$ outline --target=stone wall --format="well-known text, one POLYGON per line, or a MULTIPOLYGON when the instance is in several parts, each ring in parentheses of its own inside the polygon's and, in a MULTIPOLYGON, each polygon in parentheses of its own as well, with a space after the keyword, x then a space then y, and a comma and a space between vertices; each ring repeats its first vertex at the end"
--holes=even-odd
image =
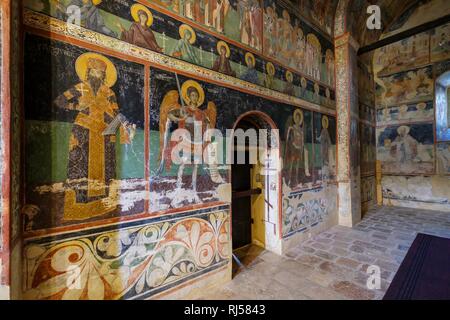
POLYGON ((195 117, 224 134, 245 114, 255 114, 262 127, 279 129, 271 145, 279 173, 265 179, 270 199, 266 221, 266 248, 281 253, 307 236, 337 224, 336 155, 336 132, 333 47, 329 34, 300 15, 284 2, 278 6, 269 1, 258 7, 259 2, 247 1, 248 7, 242 7, 235 1, 230 1, 227 11, 214 11, 214 22, 203 7, 181 8, 156 1, 124 1, 106 0, 91 8, 99 20, 81 16, 82 27, 65 23, 65 9, 43 0, 25 2, 24 21, 25 35, 24 110, 25 124, 23 188, 26 200, 22 204, 24 245, 23 249, 24 297, 36 299, 141 299, 185 296, 192 289, 191 296, 203 286, 219 285, 231 278, 231 196, 230 167, 226 165, 206 165, 180 167, 171 161, 168 139, 174 129, 184 124, 169 119, 185 105, 195 108, 195 117), (264 38, 271 39, 270 28, 262 23, 263 15, 274 15, 282 21, 279 32, 285 36, 271 44, 276 51, 266 50, 264 38), (293 129, 301 136, 303 148, 294 148, 293 129), (243 35, 236 32, 236 26, 251 23, 243 35), (198 100, 192 101, 189 93, 197 91, 198 100), (139 16, 147 21, 145 27, 139 24, 139 16), (290 38, 295 30, 298 42, 290 38), (302 55, 293 58, 293 51, 302 55), (298 58, 305 62, 298 67, 298 58))
POLYGON ((439 140, 436 134, 437 125, 435 116, 436 108, 435 81, 443 73, 448 70, 450 25, 446 24, 430 31, 422 33, 380 49, 375 52, 373 63, 376 76, 377 134, 377 159, 382 161, 383 179, 383 196, 385 204, 446 211, 450 210, 450 166, 448 154, 449 142, 439 140))
MULTIPOLYGON (((3 220, 3 193, 0 196, 0 299, 6 298, 6 294, 2 292, 4 283, 3 280, 3 244, 3 227, 4 229, 3 220)), ((3 70, 3 56, 2 54, 3 50, 0 51, 0 118, 3 113, 3 93, 2 78, 3 74, 1 70, 3 70)), ((3 16, 2 18, 3 11, 0 6, 0 49, 3 49, 3 16)), ((2 187, 3 169, 3 147, 0 143, 0 162, 2 167, 0 169, 2 173, 0 177, 0 191, 2 187)), ((1 128, 2 124, 0 122, 0 140, 3 140, 1 134, 2 130, 1 128)))
POLYGON ((373 73, 371 65, 372 59, 372 54, 368 53, 359 57, 358 64, 358 86, 360 129, 359 127, 361 146, 361 200, 363 213, 365 212, 376 203, 376 189, 375 172, 376 150, 376 120, 375 97, 375 85, 373 73))

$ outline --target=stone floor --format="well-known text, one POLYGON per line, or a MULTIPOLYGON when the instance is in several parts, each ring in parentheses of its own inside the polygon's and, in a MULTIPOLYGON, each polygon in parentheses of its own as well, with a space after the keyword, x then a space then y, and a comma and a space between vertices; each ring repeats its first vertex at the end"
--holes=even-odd
POLYGON ((231 299, 235 300, 246 299, 252 300, 261 299, 288 299, 303 300, 318 299, 322 300, 339 299, 347 300, 352 299, 364 300, 373 299, 382 299, 393 278, 415 237, 418 232, 450 238, 450 213, 399 208, 382 207, 371 210, 354 229, 337 226, 306 241, 300 246, 293 248, 283 257, 253 246, 248 247, 238 252, 244 267, 237 270, 233 280, 225 287, 206 298, 221 300, 231 299), (369 276, 366 271, 369 265, 376 265, 381 268, 381 290, 369 290, 366 284, 369 276))

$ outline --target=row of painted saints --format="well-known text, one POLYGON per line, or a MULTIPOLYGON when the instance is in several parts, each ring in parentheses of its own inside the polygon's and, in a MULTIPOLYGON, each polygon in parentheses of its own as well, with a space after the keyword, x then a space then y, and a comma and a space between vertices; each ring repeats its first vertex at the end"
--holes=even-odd
POLYGON ((334 85, 334 54, 329 48, 323 56, 322 52, 322 47, 317 37, 312 34, 305 35, 303 31, 296 20, 294 27, 291 22, 291 17, 288 11, 284 9, 281 17, 278 16, 275 6, 269 6, 265 9, 264 18, 264 53, 269 56, 275 57, 288 66, 306 74, 316 80, 325 82, 330 85, 334 85), (325 69, 326 75, 324 78, 322 70, 323 60, 325 60, 325 69))
POLYGON ((232 40, 237 40, 246 45, 259 50, 262 46, 261 34, 262 26, 262 10, 260 6, 259 0, 241 0, 237 1, 223 0, 160 0, 156 2, 183 16, 212 29, 217 32, 227 34, 226 26, 234 25, 239 31, 239 36, 232 40))
MULTIPOLYGON (((82 25, 86 28, 100 32, 140 47, 161 53, 165 53, 197 65, 205 65, 206 61, 202 56, 202 52, 195 47, 197 39, 196 33, 191 26, 184 24, 179 27, 179 34, 180 38, 171 52, 165 52, 165 47, 160 45, 151 27, 154 21, 152 12, 146 7, 140 4, 134 4, 131 8, 131 14, 134 20, 127 30, 119 21, 116 25, 120 34, 107 27, 103 18, 97 6, 101 1, 97 0, 72 0, 68 6, 77 4, 81 9, 82 25)), ((332 86, 334 85, 334 56, 332 50, 327 50, 325 55, 326 79, 322 79, 322 51, 320 43, 316 36, 309 34, 305 37, 302 30, 298 26, 292 27, 290 21, 290 15, 285 11, 281 20, 276 20, 280 26, 275 28, 272 22, 268 25, 269 29, 268 33, 269 37, 266 42, 268 46, 266 53, 271 56, 275 56, 291 67, 296 69, 319 81, 323 81, 332 86)), ((272 63, 267 63, 264 77, 261 81, 255 68, 256 64, 255 56, 251 53, 246 53, 245 62, 247 69, 241 77, 244 80, 273 89, 275 88, 274 81, 275 69, 272 63)), ((243 42, 260 44, 259 38, 250 36, 254 32, 247 28, 259 28, 253 16, 256 7, 253 0, 238 1, 241 17, 248 17, 241 19, 242 26, 241 30, 243 42)), ((227 43, 219 41, 217 45, 217 58, 211 62, 211 69, 232 76, 236 76, 236 72, 232 67, 230 60, 231 51, 227 43)), ((285 93, 294 95, 292 72, 287 71, 285 76, 286 84, 285 93)), ((189 16, 200 1, 191 4, 187 1, 178 1, 184 3, 184 7, 179 4, 178 8, 184 8, 183 12, 189 16)), ((64 20, 66 8, 57 0, 54 5, 55 15, 64 20)), ((267 7, 267 14, 271 17, 276 13, 272 7, 267 7)))
MULTIPOLYGON (((286 185, 293 189, 302 185, 302 180, 308 180, 311 176, 309 161, 309 152, 305 143, 305 124, 303 111, 298 109, 294 113, 292 117, 288 119, 286 125, 285 148, 284 152, 285 174, 284 180, 286 185)), ((317 141, 320 145, 320 177, 321 181, 326 181, 330 179, 332 174, 332 155, 329 150, 332 146, 332 142, 329 130, 329 119, 325 114, 322 118, 322 128, 320 134, 317 138, 317 141)))

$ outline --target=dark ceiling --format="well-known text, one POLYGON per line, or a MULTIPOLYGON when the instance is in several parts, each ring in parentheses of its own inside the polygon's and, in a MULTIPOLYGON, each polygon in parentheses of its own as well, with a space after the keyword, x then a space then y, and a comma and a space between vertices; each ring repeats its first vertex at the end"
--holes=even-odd
POLYGON ((383 33, 392 31, 402 26, 402 25, 416 8, 432 0, 350 0, 350 4, 348 8, 348 16, 347 23, 348 29, 357 40, 362 47, 373 43, 377 41, 383 33), (368 16, 367 7, 371 5, 376 5, 380 6, 381 12, 382 30, 371 30, 367 28, 366 23, 368 16))
MULTIPOLYGON (((383 33, 392 31, 402 26, 402 25, 416 8, 433 0, 349 0, 347 19, 347 28, 352 34, 362 47, 373 43, 377 41, 383 33), (381 10, 382 30, 369 30, 366 26, 366 21, 369 16, 367 13, 367 7, 371 5, 379 5, 381 10)), ((334 20, 339 0, 277 0, 283 2, 289 2, 291 6, 297 8, 302 15, 306 17, 315 25, 330 35, 333 35, 334 24, 334 20)))

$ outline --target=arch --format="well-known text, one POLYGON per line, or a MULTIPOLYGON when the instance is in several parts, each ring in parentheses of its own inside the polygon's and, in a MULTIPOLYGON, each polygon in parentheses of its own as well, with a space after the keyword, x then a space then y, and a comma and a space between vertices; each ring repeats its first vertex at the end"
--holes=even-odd
MULTIPOLYGON (((279 130, 279 129, 276 124, 272 119, 270 116, 263 112, 254 110, 256 111, 251 111, 241 114, 235 122, 233 126, 233 130, 235 130, 237 126, 240 122, 246 118, 252 122, 257 126, 263 129, 274 130, 279 130), (268 124, 268 126, 264 126, 264 122, 268 124)), ((271 138, 267 141, 271 142, 271 138)), ((277 140, 278 142, 279 140, 279 136, 277 140)))

